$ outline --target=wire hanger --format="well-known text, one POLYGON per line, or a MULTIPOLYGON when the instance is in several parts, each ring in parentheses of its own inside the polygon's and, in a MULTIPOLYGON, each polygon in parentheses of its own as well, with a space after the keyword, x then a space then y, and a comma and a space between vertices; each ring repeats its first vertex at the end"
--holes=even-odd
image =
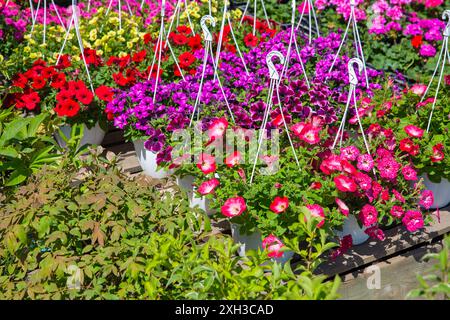
POLYGON ((298 168, 301 170, 299 162, 287 125, 281 103, 278 84, 280 79, 280 76, 273 62, 273 58, 277 56, 281 64, 283 64, 285 59, 283 55, 278 51, 272 51, 267 54, 266 58, 266 62, 268 67, 270 77, 270 81, 268 95, 262 125, 260 129, 258 141, 258 146, 256 155, 254 161, 250 180, 250 184, 252 184, 255 173, 256 167, 264 138, 269 117, 272 110, 273 104, 274 93, 275 93, 278 101, 278 105, 283 122, 285 131, 286 131, 298 168))
POLYGON ((422 103, 431 87, 442 60, 442 63, 436 90, 428 122, 427 129, 428 134, 431 124, 431 122, 437 99, 444 72, 446 62, 450 62, 450 55, 448 47, 448 42, 450 34, 450 10, 445 10, 442 15, 442 19, 448 21, 444 30, 443 35, 444 37, 442 46, 436 66, 432 76, 424 94, 421 99, 422 103))

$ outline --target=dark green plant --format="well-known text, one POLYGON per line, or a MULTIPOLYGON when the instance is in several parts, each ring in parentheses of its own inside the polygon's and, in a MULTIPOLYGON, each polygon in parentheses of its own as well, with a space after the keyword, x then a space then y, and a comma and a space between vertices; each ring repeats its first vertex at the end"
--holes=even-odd
POLYGON ((0 191, 6 187, 16 186, 24 182, 30 176, 38 171, 45 165, 55 165, 60 156, 56 153, 55 140, 48 136, 44 127, 48 115, 42 114, 37 116, 25 117, 18 117, 10 110, 4 109, 0 111, 0 191))

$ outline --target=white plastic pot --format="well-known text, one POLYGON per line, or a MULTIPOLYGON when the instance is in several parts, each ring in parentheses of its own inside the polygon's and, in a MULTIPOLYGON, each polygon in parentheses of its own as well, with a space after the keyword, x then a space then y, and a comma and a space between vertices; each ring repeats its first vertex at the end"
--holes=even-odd
POLYGON ((341 239, 345 236, 350 234, 352 236, 353 244, 354 245, 358 245, 364 243, 370 237, 364 231, 368 228, 364 227, 360 227, 357 220, 355 216, 351 214, 349 214, 343 225, 343 227, 342 231, 335 231, 336 235, 341 239))
MULTIPOLYGON (((97 122, 96 125, 89 129, 85 124, 83 131, 83 136, 81 140, 81 146, 89 144, 90 145, 101 145, 106 133, 100 126, 97 122)), ((60 129, 66 138, 70 140, 71 134, 72 126, 68 125, 60 126, 60 129)), ((55 138, 58 143, 62 148, 66 148, 66 143, 61 137, 59 132, 55 132, 55 138)))
POLYGON ((209 204, 211 200, 204 197, 200 197, 196 195, 194 184, 193 186, 194 181, 194 177, 189 175, 181 178, 177 176, 177 183, 180 188, 186 192, 191 208, 198 207, 206 212, 210 217, 215 211, 211 209, 209 204))
POLYGON ((155 179, 162 179, 168 177, 172 172, 164 169, 158 168, 157 163, 157 154, 151 151, 147 150, 144 146, 144 140, 137 140, 133 142, 136 154, 140 164, 143 171, 146 175, 155 179))
POLYGON ((420 176, 420 178, 423 178, 425 189, 431 190, 433 192, 434 200, 433 204, 430 209, 438 209, 443 208, 449 205, 450 201, 450 183, 446 178, 442 178, 440 183, 435 183, 430 180, 427 174, 425 174, 420 176))
MULTIPOLYGON (((260 232, 255 232, 249 235, 243 234, 240 231, 240 225, 231 222, 232 237, 235 243, 239 243, 240 245, 238 251, 238 255, 242 257, 246 256, 246 251, 251 250, 258 250, 259 247, 263 251, 262 236, 260 232)), ((289 261, 294 255, 293 251, 284 251, 282 258, 271 258, 275 261, 283 264, 289 261)))

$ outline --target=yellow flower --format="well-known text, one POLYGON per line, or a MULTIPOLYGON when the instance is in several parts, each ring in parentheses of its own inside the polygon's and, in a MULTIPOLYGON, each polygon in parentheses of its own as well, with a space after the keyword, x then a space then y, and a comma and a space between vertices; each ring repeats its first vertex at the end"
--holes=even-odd
POLYGON ((128 49, 132 49, 133 47, 133 42, 127 42, 127 47, 128 49))
POLYGON ((31 52, 31 48, 29 46, 25 46, 27 47, 24 47, 23 52, 26 53, 30 53, 31 52))
POLYGON ((117 32, 118 35, 123 35, 125 32, 125 30, 123 29, 119 29, 117 32))
POLYGON ((72 59, 77 62, 81 60, 80 56, 78 55, 74 56, 72 56, 72 59))
POLYGON ((89 33, 89 37, 90 41, 95 41, 97 38, 97 30, 95 29, 91 30, 89 33))
POLYGON ((97 54, 101 56, 102 56, 104 52, 102 51, 104 50, 99 49, 98 51, 97 49, 97 54))

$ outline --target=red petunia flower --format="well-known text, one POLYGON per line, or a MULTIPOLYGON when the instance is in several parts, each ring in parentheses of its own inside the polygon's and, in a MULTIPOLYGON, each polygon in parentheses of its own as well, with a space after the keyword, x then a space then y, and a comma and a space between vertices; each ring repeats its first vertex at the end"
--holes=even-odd
POLYGON ((109 87, 104 85, 102 85, 95 90, 95 93, 100 100, 109 102, 113 100, 114 94, 113 90, 109 87))
POLYGON ((58 63, 56 67, 58 69, 65 69, 71 66, 71 62, 69 58, 69 55, 65 54, 63 55, 61 55, 58 63))
POLYGON ((65 90, 61 90, 56 96, 56 100, 60 103, 62 103, 72 98, 73 96, 73 91, 65 90))
POLYGON ((183 52, 179 57, 179 64, 181 68, 186 69, 190 67, 195 61, 197 59, 189 52, 183 52))
POLYGON ((197 34, 194 36, 189 38, 188 41, 188 46, 190 47, 192 51, 194 51, 198 50, 202 48, 202 42, 201 38, 199 34, 197 34))
POLYGON ((52 79, 51 86, 52 87, 57 89, 61 89, 66 83, 66 77, 64 73, 58 73, 54 75, 52 79))
POLYGON ((255 47, 257 46, 259 41, 258 37, 254 36, 251 32, 244 37, 244 42, 247 47, 255 47))
POLYGON ((37 92, 36 92, 33 91, 29 93, 22 96, 21 98, 24 104, 24 107, 29 110, 34 110, 39 102, 40 102, 40 98, 37 92))
POLYGON ((58 116, 62 117, 66 116, 69 117, 73 117, 77 115, 80 109, 80 107, 78 103, 71 99, 70 99, 58 104, 54 109, 58 116))
POLYGON ((145 58, 147 53, 146 52, 145 50, 142 50, 138 52, 133 55, 132 60, 133 61, 137 63, 138 63, 142 62, 145 58))
POLYGON ((188 43, 188 39, 185 35, 181 34, 177 34, 172 32, 169 36, 169 37, 175 45, 179 46, 184 45, 188 43))
POLYGON ((418 35, 414 36, 411 40, 411 44, 415 49, 416 47, 416 49, 420 47, 423 42, 423 36, 421 35, 418 35))
POLYGON ((144 42, 146 44, 147 44, 152 41, 152 39, 151 34, 148 33, 143 36, 144 42))
POLYGON ((91 91, 87 89, 83 90, 81 90, 76 92, 76 97, 79 101, 85 105, 89 105, 92 101, 93 99, 93 95, 91 91))
POLYGON ((47 82, 46 81, 43 77, 34 77, 33 80, 32 87, 37 90, 44 88, 47 82))

